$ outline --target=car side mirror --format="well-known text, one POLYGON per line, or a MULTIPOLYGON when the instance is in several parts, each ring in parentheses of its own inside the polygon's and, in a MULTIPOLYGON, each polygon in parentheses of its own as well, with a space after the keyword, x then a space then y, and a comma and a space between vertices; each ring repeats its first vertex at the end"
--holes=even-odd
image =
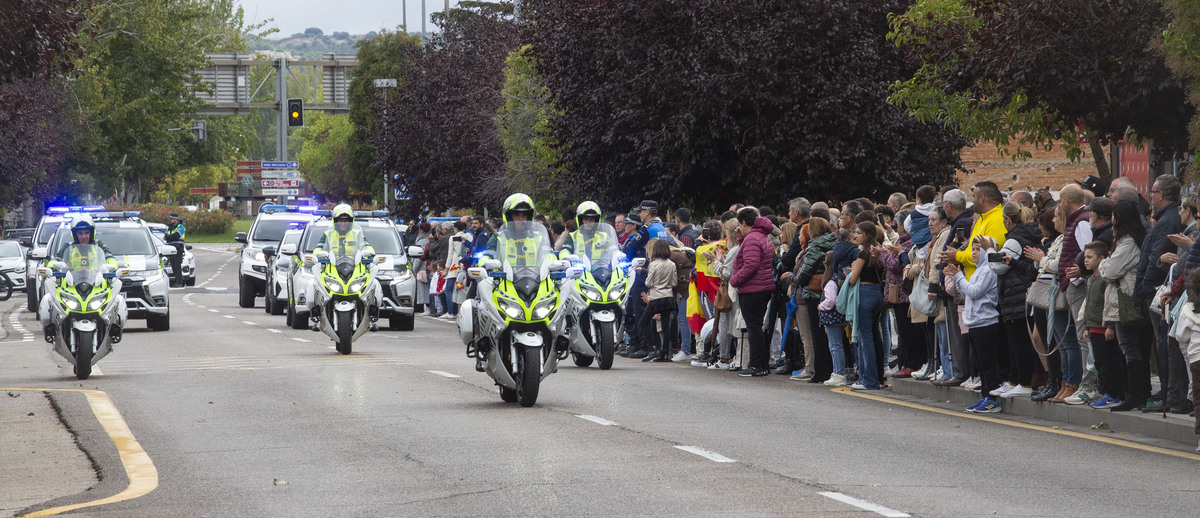
POLYGON ((268 246, 264 248, 263 247, 262 251, 265 257, 269 258, 276 255, 276 248, 272 246, 268 246))
POLYGON ((185 245, 185 249, 188 250, 192 250, 192 245, 185 245))
POLYGON ((168 256, 172 256, 177 254, 177 250, 174 246, 168 245, 163 245, 158 247, 158 250, 161 255, 168 256))
POLYGON ((283 255, 295 255, 297 252, 297 245, 293 243, 288 243, 290 244, 285 244, 280 247, 279 253, 283 255))
POLYGON ((239 243, 246 244, 247 242, 247 236, 245 232, 237 232, 235 235, 234 240, 239 243))
POLYGON ((31 259, 38 260, 45 260, 47 257, 47 248, 35 248, 29 255, 31 259))
POLYGON ((407 247, 407 255, 411 258, 418 258, 422 257, 424 253, 424 249, 420 246, 413 245, 407 247))

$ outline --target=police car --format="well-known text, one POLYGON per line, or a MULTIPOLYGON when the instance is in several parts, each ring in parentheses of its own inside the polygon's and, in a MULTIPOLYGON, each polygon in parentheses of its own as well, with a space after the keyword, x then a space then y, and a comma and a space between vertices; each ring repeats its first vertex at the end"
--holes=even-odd
MULTIPOLYGON (((298 258, 293 255, 286 255, 278 253, 274 247, 266 247, 263 252, 267 260, 267 268, 266 289, 264 306, 267 313, 274 315, 282 315, 288 307, 288 283, 291 272, 297 265, 298 258)), ((297 225, 296 227, 285 232, 280 244, 280 248, 298 245, 303 234, 303 225, 297 225)))
MULTIPOLYGON (((386 211, 355 211, 355 225, 362 229, 366 240, 374 250, 377 258, 381 258, 377 268, 377 279, 383 291, 383 299, 380 305, 380 319, 387 318, 390 327, 395 330, 411 331, 414 325, 414 304, 416 296, 416 284, 409 259, 412 254, 419 256, 422 252, 421 247, 404 247, 401 236, 393 223, 388 219, 386 211)), ((295 257, 296 266, 291 269, 288 284, 288 321, 295 330, 307 328, 313 302, 311 298, 313 277, 311 268, 316 262, 314 251, 323 234, 333 226, 328 211, 317 211, 318 219, 309 224, 305 229, 298 245, 286 245, 280 248, 280 253, 295 257)))
POLYGON ((248 232, 238 232, 235 236, 235 241, 243 244, 239 264, 239 305, 244 308, 254 307, 255 297, 265 295, 267 271, 267 263, 264 248, 273 247, 277 249, 285 232, 298 224, 306 224, 314 219, 313 212, 316 208, 290 205, 265 204, 260 207, 259 212, 248 232))
MULTIPOLYGON (((140 212, 135 211, 95 212, 88 211, 87 215, 94 220, 96 242, 107 249, 106 254, 113 256, 122 272, 122 293, 126 300, 128 319, 145 319, 150 329, 157 331, 170 330, 169 281, 164 269, 166 258, 176 252, 175 247, 157 244, 146 222, 140 219, 140 212)), ((53 232, 45 248, 36 248, 30 255, 40 262, 37 273, 38 281, 29 291, 36 291, 37 303, 52 287, 47 279, 52 274, 47 262, 59 256, 75 240, 69 227, 75 215, 69 214, 53 232)))
POLYGON ((18 238, 21 245, 30 250, 26 257, 25 279, 27 299, 27 309, 34 312, 38 310, 39 299, 38 294, 38 269, 40 261, 33 258, 33 252, 39 248, 45 248, 55 231, 67 218, 67 214, 105 211, 105 206, 53 206, 47 207, 44 214, 33 231, 32 236, 18 238))
MULTIPOLYGON (((194 286, 196 282, 196 266, 194 254, 191 251, 193 245, 185 245, 184 254, 181 267, 183 274, 184 281, 186 286, 194 286)), ((156 240, 156 244, 161 245, 167 245, 165 238, 168 226, 161 223, 153 223, 151 222, 147 224, 156 240)), ((167 261, 166 268, 168 275, 172 275, 170 261, 167 261)))

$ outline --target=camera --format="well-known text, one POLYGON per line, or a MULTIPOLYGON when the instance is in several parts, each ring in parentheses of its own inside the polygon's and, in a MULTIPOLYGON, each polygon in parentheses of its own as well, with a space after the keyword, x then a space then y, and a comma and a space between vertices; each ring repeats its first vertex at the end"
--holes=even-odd
POLYGON ((995 263, 1003 263, 1006 258, 1006 254, 1002 253, 994 252, 987 254, 987 261, 995 263))

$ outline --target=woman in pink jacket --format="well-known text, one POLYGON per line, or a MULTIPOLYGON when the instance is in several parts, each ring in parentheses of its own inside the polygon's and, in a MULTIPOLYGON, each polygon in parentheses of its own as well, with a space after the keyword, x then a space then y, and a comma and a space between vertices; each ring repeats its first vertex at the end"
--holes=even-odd
POLYGON ((763 330, 764 319, 768 303, 775 288, 773 270, 775 258, 772 243, 770 238, 773 226, 768 218, 760 217, 758 211, 750 206, 740 210, 737 215, 741 236, 739 251, 734 261, 729 284, 737 290, 740 310, 746 323, 750 355, 749 363, 737 375, 759 377, 769 375, 768 365, 769 353, 763 330))

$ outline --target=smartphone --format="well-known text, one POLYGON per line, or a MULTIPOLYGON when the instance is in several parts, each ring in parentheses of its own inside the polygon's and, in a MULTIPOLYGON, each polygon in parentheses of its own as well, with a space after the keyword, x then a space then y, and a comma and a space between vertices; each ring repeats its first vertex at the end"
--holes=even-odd
POLYGON ((462 236, 453 236, 452 239, 453 242, 461 242, 462 240, 462 236))
POLYGON ((955 232, 956 240, 960 242, 965 241, 966 237, 966 228, 958 227, 955 232))
POLYGON ((1007 255, 1003 253, 997 253, 993 252, 987 254, 987 261, 995 263, 1003 263, 1007 255))

